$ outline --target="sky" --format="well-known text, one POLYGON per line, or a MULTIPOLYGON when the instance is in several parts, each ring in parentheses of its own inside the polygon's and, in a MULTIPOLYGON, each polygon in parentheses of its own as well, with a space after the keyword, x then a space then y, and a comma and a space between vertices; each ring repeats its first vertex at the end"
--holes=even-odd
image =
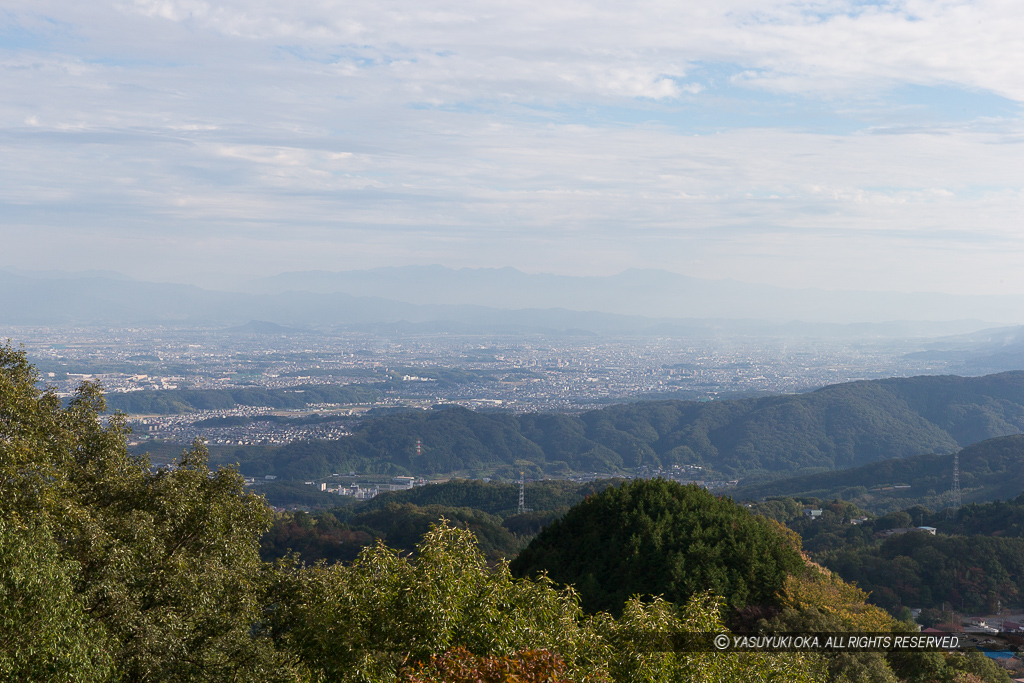
POLYGON ((743 0, 596 2, 417 0, 270 2, 263 0, 135 0, 76 2, 6 0, 0 10, 0 267, 73 270, 110 269, 140 278, 220 287, 281 272, 440 263, 452 267, 515 267, 527 271, 600 276, 640 267, 791 287, 973 293, 1024 293, 1024 2, 880 2, 743 0))

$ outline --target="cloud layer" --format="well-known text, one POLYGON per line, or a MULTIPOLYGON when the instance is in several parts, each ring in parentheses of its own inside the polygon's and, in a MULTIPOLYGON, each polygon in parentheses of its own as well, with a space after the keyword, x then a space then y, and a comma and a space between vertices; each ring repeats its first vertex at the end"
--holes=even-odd
POLYGON ((1024 255, 1024 173, 1020 103, 1024 100, 1024 5, 1008 2, 731 2, 707 3, 515 2, 211 2, 163 0, 85 3, 8 2, 0 38, 3 96, 0 100, 0 237, 10 247, 1 265, 110 268, 140 276, 214 284, 287 270, 332 269, 433 262, 577 273, 608 273, 637 266, 795 286, 1024 293, 1017 266, 1024 255))

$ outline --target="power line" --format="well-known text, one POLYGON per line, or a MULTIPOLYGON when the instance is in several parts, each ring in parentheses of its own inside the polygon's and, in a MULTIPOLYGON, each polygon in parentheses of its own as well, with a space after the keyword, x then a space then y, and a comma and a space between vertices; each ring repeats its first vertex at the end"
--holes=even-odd
POLYGON ((525 473, 521 471, 521 475, 519 483, 519 491, 518 510, 518 514, 522 514, 526 512, 525 503, 525 473))
POLYGON ((953 468, 953 479, 951 492, 952 506, 954 511, 959 509, 962 505, 959 472, 959 452, 954 453, 953 468))

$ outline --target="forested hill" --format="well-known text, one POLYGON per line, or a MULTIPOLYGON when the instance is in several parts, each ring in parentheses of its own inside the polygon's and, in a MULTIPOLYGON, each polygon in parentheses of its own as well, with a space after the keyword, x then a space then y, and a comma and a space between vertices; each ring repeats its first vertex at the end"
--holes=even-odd
POLYGON ((297 443, 278 448, 243 447, 219 456, 222 461, 240 461, 243 473, 294 478, 317 477, 343 471, 428 475, 461 472, 475 477, 487 473, 514 479, 522 469, 531 476, 586 471, 618 472, 641 466, 703 465, 723 476, 790 475, 854 467, 881 460, 930 453, 947 453, 988 438, 1024 432, 1024 371, 978 377, 930 376, 855 382, 830 386, 804 394, 707 402, 657 401, 618 405, 574 416, 561 414, 474 412, 458 408, 400 413, 367 420, 355 429, 353 436, 338 441, 297 443), (422 439, 423 453, 415 455, 415 440, 422 439))
MULTIPOLYGON (((953 470, 953 456, 929 454, 899 459, 890 459, 851 469, 790 478, 759 485, 737 488, 732 495, 738 500, 755 500, 775 496, 789 496, 802 498, 839 499, 852 502, 864 509, 876 512, 888 512, 923 505, 931 509, 938 509, 949 505, 953 470)), ((959 451, 960 482, 964 503, 1014 499, 1024 491, 1024 434, 990 439, 970 446, 959 451)))

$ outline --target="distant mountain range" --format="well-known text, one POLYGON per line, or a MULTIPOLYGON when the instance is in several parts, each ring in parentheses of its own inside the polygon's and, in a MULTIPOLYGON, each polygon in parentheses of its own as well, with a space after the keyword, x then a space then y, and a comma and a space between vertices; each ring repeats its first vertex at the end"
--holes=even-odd
POLYGON ((937 340, 929 344, 924 351, 907 354, 908 359, 923 360, 938 360, 951 363, 952 368, 965 374, 982 374, 1024 368, 1024 327, 1003 328, 984 330, 973 333, 953 336, 937 340))
MULTIPOLYGON (((978 318, 989 309, 980 298, 965 297, 977 305, 971 318, 957 319, 957 305, 941 295, 922 295, 918 315, 887 319, 888 303, 904 295, 787 290, 723 281, 698 280, 659 271, 632 271, 608 278, 573 278, 566 276, 529 275, 513 270, 453 270, 437 267, 411 268, 331 274, 296 274, 255 282, 263 292, 216 291, 185 285, 119 279, 106 274, 0 272, 0 325, 123 325, 168 324, 222 327, 235 334, 302 334, 302 329, 344 328, 383 333, 552 333, 573 335, 638 334, 686 337, 716 337, 733 335, 830 338, 923 338, 974 332, 991 325, 978 318), (324 291, 349 283, 351 291, 324 291), (868 322, 835 322, 842 319, 868 322)), ((919 295, 906 295, 908 306, 919 295)))
POLYGON ((933 320, 978 319, 1007 323, 1024 323, 1024 296, 962 296, 934 293, 912 293, 783 288, 726 279, 712 280, 690 277, 662 270, 632 269, 612 276, 575 276, 525 273, 513 268, 452 269, 436 265, 397 267, 335 272, 315 271, 287 273, 252 281, 243 287, 247 291, 269 294, 299 291, 381 297, 416 304, 442 304, 496 307, 505 309, 558 308, 660 318, 716 318, 845 323, 903 320, 933 320))

